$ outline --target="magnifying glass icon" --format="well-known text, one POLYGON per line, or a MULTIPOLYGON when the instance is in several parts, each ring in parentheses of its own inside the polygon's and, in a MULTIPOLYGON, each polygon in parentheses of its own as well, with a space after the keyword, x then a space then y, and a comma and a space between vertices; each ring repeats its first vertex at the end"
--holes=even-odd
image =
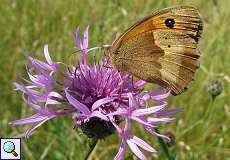
POLYGON ((10 153, 14 155, 16 158, 18 155, 15 150, 15 146, 13 142, 9 141, 8 141, 3 144, 3 148, 6 153, 10 153))

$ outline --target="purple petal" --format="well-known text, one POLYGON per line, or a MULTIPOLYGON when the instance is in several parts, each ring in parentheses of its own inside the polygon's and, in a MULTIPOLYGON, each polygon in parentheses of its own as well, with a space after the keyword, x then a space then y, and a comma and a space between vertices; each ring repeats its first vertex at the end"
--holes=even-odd
POLYGON ((17 89, 18 89, 24 93, 27 94, 31 102, 33 101, 34 102, 45 102, 46 100, 46 95, 43 94, 37 91, 30 89, 28 89, 24 86, 17 83, 14 83, 17 89))
POLYGON ((170 141, 170 138, 164 135, 160 134, 156 132, 152 132, 157 136, 160 137, 168 141, 170 141))
POLYGON ((116 121, 115 123, 115 118, 111 116, 108 116, 110 121, 116 129, 119 134, 122 135, 123 129, 121 128, 120 127, 117 123, 116 121))
POLYGON ((47 121, 51 119, 52 118, 54 117, 50 117, 45 119, 44 120, 33 125, 26 131, 25 136, 27 138, 28 138, 32 135, 35 130, 36 129, 47 121))
POLYGON ((65 90, 66 96, 66 97, 71 105, 72 105, 77 109, 83 113, 87 115, 90 115, 90 111, 87 106, 83 104, 69 94, 67 90, 69 89, 67 89, 65 90))
POLYGON ((83 49, 87 49, 88 47, 88 31, 89 27, 88 25, 84 33, 83 45, 83 49))
POLYGON ((163 103, 157 106, 151 107, 144 109, 138 109, 132 112, 132 115, 135 116, 142 116, 152 114, 164 108, 167 104, 168 103, 163 103))
POLYGON ((33 67, 39 70, 39 72, 43 72, 47 70, 48 70, 52 71, 53 69, 53 68, 49 66, 49 65, 45 63, 30 56, 28 57, 31 62, 33 67))
POLYGON ((78 25, 77 30, 75 34, 76 40, 76 45, 79 50, 82 50, 83 49, 80 35, 80 28, 78 25))
POLYGON ((131 128, 131 119, 127 117, 126 116, 125 121, 124 134, 126 134, 122 136, 126 136, 129 132, 131 128))
POLYGON ((48 95, 48 97, 50 97, 61 98, 59 99, 63 98, 62 95, 61 95, 57 92, 50 92, 48 95))
POLYGON ((115 98, 107 97, 105 98, 103 98, 96 101, 92 106, 92 111, 96 110, 99 106, 100 108, 100 106, 113 101, 115 98))
POLYGON ((153 123, 166 122, 170 122, 174 120, 176 118, 156 118, 148 117, 147 120, 149 123, 153 123))
POLYGON ((28 98, 28 105, 33 109, 37 111, 42 114, 49 116, 55 115, 55 114, 54 110, 50 108, 42 107, 33 103, 30 98, 29 100, 28 98))
POLYGON ((142 87, 147 84, 147 82, 143 80, 137 80, 139 81, 135 82, 134 87, 138 88, 142 87))
POLYGON ((124 140, 122 140, 122 141, 119 148, 118 152, 114 158, 114 160, 122 160, 124 156, 126 148, 126 144, 124 140))
POLYGON ((171 90, 167 90, 169 91, 164 94, 151 96, 151 99, 158 100, 167 99, 165 98, 169 97, 170 93, 171 95, 171 90))
POLYGON ((33 103, 32 103, 31 99, 28 99, 28 105, 33 109, 41 113, 43 111, 42 107, 33 103))
POLYGON ((143 95, 142 98, 144 101, 148 101, 151 97, 150 93, 147 93, 143 95))
POLYGON ((132 151, 139 159, 143 160, 147 160, 147 159, 137 146, 136 144, 131 141, 132 140, 127 139, 126 141, 132 151))
POLYGON ((36 114, 29 117, 17 120, 15 120, 11 122, 10 123, 10 124, 15 125, 22 125, 26 124, 35 123, 42 121, 47 118, 49 117, 45 115, 42 115, 39 113, 36 114))
POLYGON ((18 90, 22 91, 23 93, 28 94, 28 89, 22 85, 18 84, 19 83, 14 83, 14 84, 18 90))
POLYGON ((158 95, 165 91, 165 88, 164 88, 160 86, 158 87, 154 90, 151 92, 150 91, 150 95, 155 96, 153 95, 158 95))
POLYGON ((141 139, 135 136, 134 135, 131 139, 130 137, 130 141, 134 143, 143 149, 149 152, 156 152, 156 150, 151 147, 151 146, 141 139))
POLYGON ((129 107, 132 108, 138 108, 137 102, 136 101, 132 93, 128 93, 129 101, 129 107))
POLYGON ((51 86, 51 84, 54 80, 54 78, 53 78, 48 75, 41 75, 43 74, 39 75, 33 75, 32 76, 31 71, 27 70, 28 75, 30 79, 33 83, 35 85, 38 87, 42 87, 46 89, 50 88, 51 86))
POLYGON ((38 83, 39 82, 37 78, 37 75, 32 75, 28 69, 27 68, 27 73, 31 81, 36 84, 39 84, 40 87, 41 85, 42 84, 38 83))
POLYGON ((106 117, 108 116, 106 116, 100 112, 99 111, 95 111, 90 115, 90 119, 92 117, 97 117, 102 119, 106 121, 108 121, 110 120, 106 117))
POLYGON ((54 99, 56 98, 62 99, 63 98, 59 93, 55 92, 50 92, 47 97, 46 104, 46 105, 51 104, 62 104, 58 101, 54 99))
POLYGON ((53 63, 50 56, 48 49, 48 45, 45 45, 44 48, 44 53, 46 60, 47 61, 49 65, 53 65, 53 63))
POLYGON ((155 127, 148 122, 148 121, 143 118, 142 119, 138 117, 132 116, 131 117, 132 119, 140 123, 141 124, 151 127, 155 127))
POLYGON ((106 115, 108 116, 121 115, 119 116, 125 115, 129 114, 128 113, 127 109, 121 109, 123 108, 119 109, 118 110, 108 114, 106 115))
POLYGON ((63 98, 63 96, 56 92, 50 92, 48 95, 48 97, 50 97, 61 98, 59 99, 63 98))
POLYGON ((155 128, 147 126, 144 126, 144 127, 149 133, 154 134, 159 137, 163 138, 168 141, 170 141, 170 137, 169 139, 167 136, 160 134, 159 134, 155 132, 155 128))
POLYGON ((28 89, 33 89, 38 87, 35 85, 27 85, 29 86, 24 86, 28 89))
POLYGON ((166 116, 175 115, 175 113, 182 112, 183 110, 183 108, 177 108, 177 109, 163 110, 158 111, 154 114, 157 114, 159 116, 166 116))

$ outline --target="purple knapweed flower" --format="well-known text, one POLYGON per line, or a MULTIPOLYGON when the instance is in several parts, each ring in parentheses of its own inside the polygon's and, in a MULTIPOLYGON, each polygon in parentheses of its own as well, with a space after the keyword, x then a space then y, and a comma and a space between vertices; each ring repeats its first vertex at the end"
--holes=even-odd
POLYGON ((170 88, 167 89, 160 87, 152 91, 144 91, 143 88, 147 83, 141 80, 133 82, 133 76, 127 73, 120 72, 113 68, 109 67, 109 61, 105 57, 100 64, 95 58, 93 64, 88 63, 88 27, 84 33, 83 42, 80 37, 79 27, 76 32, 76 45, 81 55, 81 59, 76 66, 68 66, 61 62, 53 62, 50 56, 47 44, 44 48, 44 54, 47 62, 43 62, 34 58, 29 55, 29 60, 32 65, 26 67, 28 75, 30 80, 24 80, 26 85, 15 83, 16 88, 26 95, 28 106, 37 112, 29 117, 11 122, 12 125, 22 125, 26 124, 31 126, 26 132, 25 136, 28 137, 32 134, 34 130, 45 122, 53 118, 64 116, 73 116, 76 127, 80 128, 88 137, 100 139, 112 134, 117 131, 121 139, 121 144, 117 154, 114 159, 117 160, 123 159, 127 145, 139 159, 146 160, 146 158, 140 149, 150 152, 156 152, 151 146, 141 139, 131 133, 132 122, 135 121, 141 125, 149 132, 158 136, 167 137, 154 132, 159 123, 172 121, 174 119, 167 117, 178 110, 166 110, 165 107, 167 104, 166 99, 170 94, 170 88), (150 106, 150 101, 154 102, 155 105, 150 106), (67 69, 63 72, 63 65, 67 69))

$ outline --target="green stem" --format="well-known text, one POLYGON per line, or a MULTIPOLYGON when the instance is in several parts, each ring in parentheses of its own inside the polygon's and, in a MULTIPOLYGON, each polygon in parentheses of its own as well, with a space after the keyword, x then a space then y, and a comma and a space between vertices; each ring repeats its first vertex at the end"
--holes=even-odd
MULTIPOLYGON (((158 135, 158 141, 163 152, 167 159, 168 160, 174 160, 176 159, 172 156, 171 156, 169 151, 168 146, 162 138, 163 137, 159 137, 158 135)), ((157 129, 155 129, 156 133, 160 134, 159 130, 157 129)))
POLYGON ((201 131, 200 129, 201 133, 202 135, 206 130, 206 129, 210 127, 210 125, 214 112, 215 108, 214 103, 215 103, 215 99, 213 97, 209 102, 208 107, 207 105, 207 109, 204 114, 203 118, 204 124, 202 126, 201 131))
POLYGON ((93 139, 89 139, 88 146, 89 144, 89 150, 85 158, 83 159, 86 160, 90 160, 88 159, 92 156, 91 155, 95 148, 97 144, 98 140, 98 139, 91 138, 93 139))

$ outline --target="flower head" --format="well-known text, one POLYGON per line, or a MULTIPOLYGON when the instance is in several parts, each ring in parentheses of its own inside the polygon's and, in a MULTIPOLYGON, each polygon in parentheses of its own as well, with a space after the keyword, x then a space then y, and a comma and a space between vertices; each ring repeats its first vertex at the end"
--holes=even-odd
POLYGON ((24 93, 27 97, 27 103, 36 113, 30 117, 10 122, 14 125, 28 124, 32 127, 26 132, 26 137, 30 136, 36 128, 48 120, 56 117, 73 115, 76 127, 81 128, 83 132, 90 137, 100 139, 117 132, 121 138, 121 144, 118 152, 114 159, 122 159, 124 155, 127 145, 131 149, 136 156, 141 159, 146 159, 140 148, 150 152, 156 152, 151 146, 137 136, 132 135, 131 131, 132 125, 132 121, 136 121, 145 128, 147 132, 166 138, 168 138, 155 132, 156 125, 162 122, 171 122, 173 118, 162 117, 178 111, 176 110, 166 110, 165 107, 167 104, 166 99, 170 94, 170 88, 167 89, 160 87, 152 91, 143 91, 143 88, 147 83, 141 80, 133 82, 133 76, 127 73, 120 72, 113 68, 109 67, 109 61, 105 57, 100 64, 95 58, 93 64, 88 63, 88 26, 84 33, 83 42, 81 39, 79 27, 76 33, 76 43, 81 55, 81 59, 76 66, 68 66, 61 62, 53 62, 49 54, 47 44, 44 48, 46 63, 29 56, 31 67, 27 67, 27 72, 30 80, 25 80, 27 84, 23 85, 15 83, 16 88, 24 93), (63 64, 66 68, 65 72, 60 69, 63 64), (156 105, 150 106, 150 101, 154 101, 156 105), (124 122, 124 128, 119 125, 124 122))

